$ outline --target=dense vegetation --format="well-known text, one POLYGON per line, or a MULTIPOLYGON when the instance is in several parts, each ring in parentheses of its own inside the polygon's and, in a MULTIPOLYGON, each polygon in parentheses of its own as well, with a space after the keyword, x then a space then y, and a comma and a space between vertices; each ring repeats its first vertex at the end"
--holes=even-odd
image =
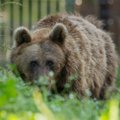
MULTIPOLYGON (((77 97, 72 93, 68 94, 70 95, 65 95, 51 94, 46 88, 47 83, 45 79, 41 80, 43 81, 40 89, 36 88, 38 87, 25 84, 17 74, 15 75, 8 69, 0 68, 0 120, 81 120, 119 120, 120 118, 120 95, 119 91, 112 94, 110 98, 102 101, 85 98, 79 99, 75 98, 77 97)), ((118 90, 120 87, 120 68, 117 80, 118 90)))

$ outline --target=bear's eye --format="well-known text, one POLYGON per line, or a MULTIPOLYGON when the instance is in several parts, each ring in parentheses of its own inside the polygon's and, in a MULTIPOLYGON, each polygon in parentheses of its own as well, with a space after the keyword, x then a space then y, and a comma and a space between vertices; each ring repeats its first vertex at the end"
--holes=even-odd
POLYGON ((53 70, 54 66, 54 62, 51 60, 47 60, 46 62, 46 66, 48 66, 50 70, 53 70))
POLYGON ((30 64, 30 68, 32 69, 36 69, 39 65, 40 64, 36 61, 31 61, 30 64))

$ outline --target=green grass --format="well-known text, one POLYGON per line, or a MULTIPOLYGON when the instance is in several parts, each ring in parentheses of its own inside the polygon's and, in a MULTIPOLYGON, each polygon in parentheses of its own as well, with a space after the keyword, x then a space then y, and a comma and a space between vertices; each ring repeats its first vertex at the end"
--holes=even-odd
MULTIPOLYGON (((8 69, 0 68, 0 120, 45 120, 43 119, 52 120, 119 120, 120 118, 120 93, 118 92, 112 94, 110 98, 106 100, 102 101, 85 98, 83 99, 77 99, 75 95, 72 92, 68 95, 63 95, 63 96, 56 94, 54 95, 49 92, 44 85, 39 89, 35 86, 31 86, 24 83, 19 76, 20 75, 15 75, 8 69)), ((119 67, 119 72, 117 80, 118 88, 120 88, 120 69, 119 67)))

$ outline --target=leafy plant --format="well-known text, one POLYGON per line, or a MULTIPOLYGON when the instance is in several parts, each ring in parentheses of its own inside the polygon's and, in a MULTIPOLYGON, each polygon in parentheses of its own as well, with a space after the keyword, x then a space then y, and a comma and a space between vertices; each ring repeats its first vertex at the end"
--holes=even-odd
MULTIPOLYGON (((71 93, 67 95, 61 94, 63 95, 57 94, 51 94, 46 88, 46 84, 48 83, 43 83, 43 84, 42 88, 38 88, 37 86, 33 85, 32 86, 25 83, 24 83, 17 73, 15 76, 9 69, 0 68, 0 120, 44 120, 42 119, 49 120, 81 120, 79 119, 88 120, 119 120, 120 118, 120 95, 118 91, 114 94, 112 94, 110 98, 106 100, 102 101, 90 99, 86 98, 78 99, 75 94, 71 93)), ((118 73, 118 81, 120 80, 120 77, 118 73)), ((120 88, 120 86, 119 81, 118 84, 118 88, 120 88)), ((45 81, 47 80, 42 80, 45 81)))

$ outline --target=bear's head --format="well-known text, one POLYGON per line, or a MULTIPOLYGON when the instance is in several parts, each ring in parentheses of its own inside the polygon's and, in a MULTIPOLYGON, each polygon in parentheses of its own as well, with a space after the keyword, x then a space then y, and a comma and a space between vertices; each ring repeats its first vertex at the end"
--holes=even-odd
POLYGON ((68 34, 67 28, 61 23, 58 23, 51 28, 43 28, 35 30, 30 32, 27 28, 23 27, 20 27, 16 29, 14 33, 15 45, 11 53, 11 62, 16 65, 17 69, 24 80, 33 82, 33 81, 38 79, 39 77, 44 75, 48 75, 50 71, 53 71, 54 73, 54 77, 56 77, 60 75, 63 70, 66 63, 66 57, 64 49, 65 44, 68 34))

